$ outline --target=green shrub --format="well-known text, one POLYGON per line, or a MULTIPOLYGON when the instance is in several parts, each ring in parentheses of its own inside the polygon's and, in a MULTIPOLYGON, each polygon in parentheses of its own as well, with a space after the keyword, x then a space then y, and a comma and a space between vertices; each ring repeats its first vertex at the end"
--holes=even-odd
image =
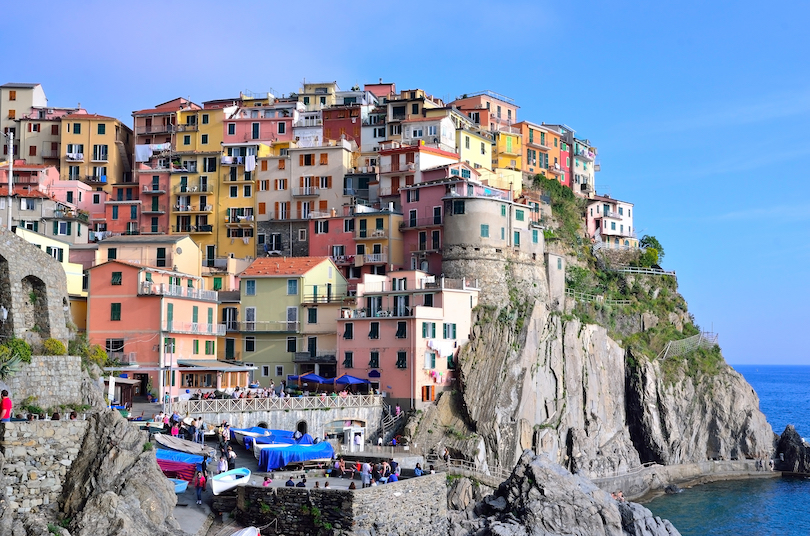
POLYGON ((2 345, 9 349, 12 355, 17 355, 22 362, 29 363, 31 362, 32 349, 30 345, 24 340, 16 338, 12 338, 2 345))
POLYGON ((52 338, 48 338, 43 344, 43 353, 46 355, 67 355, 67 350, 64 344, 60 340, 52 338))

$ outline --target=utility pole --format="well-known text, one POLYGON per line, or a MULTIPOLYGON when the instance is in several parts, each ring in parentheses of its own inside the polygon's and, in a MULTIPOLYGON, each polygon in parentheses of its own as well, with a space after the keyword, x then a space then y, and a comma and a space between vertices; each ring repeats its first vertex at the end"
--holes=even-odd
POLYGON ((7 135, 6 133, 9 143, 9 152, 10 158, 9 162, 8 183, 7 218, 7 231, 11 233, 12 227, 12 208, 13 186, 13 173, 14 151, 14 131, 10 129, 7 135))

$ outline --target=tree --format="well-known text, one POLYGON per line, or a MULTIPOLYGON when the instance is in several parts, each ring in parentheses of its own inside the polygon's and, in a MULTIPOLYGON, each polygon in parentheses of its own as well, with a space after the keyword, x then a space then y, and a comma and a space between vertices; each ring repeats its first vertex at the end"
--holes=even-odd
POLYGON ((657 254, 657 263, 663 262, 664 256, 664 248, 657 239, 653 236, 648 235, 644 235, 641 239, 639 243, 640 247, 647 249, 652 249, 656 250, 657 254))

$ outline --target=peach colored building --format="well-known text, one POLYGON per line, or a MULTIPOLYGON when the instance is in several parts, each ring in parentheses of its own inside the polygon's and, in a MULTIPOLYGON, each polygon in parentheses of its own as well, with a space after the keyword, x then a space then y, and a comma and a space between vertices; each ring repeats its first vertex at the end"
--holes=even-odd
POLYGON ((141 382, 137 389, 140 394, 162 395, 167 392, 174 396, 187 391, 222 389, 248 384, 249 368, 217 361, 217 337, 224 334, 224 325, 217 323, 217 292, 202 289, 202 278, 185 273, 149 267, 143 265, 114 260, 90 268, 87 329, 90 343, 100 345, 121 365, 114 368, 141 382))
POLYGON ((387 394, 388 403, 406 408, 421 408, 435 400, 437 392, 452 388, 455 377, 454 372, 459 348, 469 341, 471 325, 471 311, 477 305, 479 289, 466 280, 453 280, 432 276, 422 271, 399 271, 383 275, 365 275, 357 290, 357 309, 343 308, 338 322, 337 341, 338 375, 347 374, 369 380, 373 387, 387 394))

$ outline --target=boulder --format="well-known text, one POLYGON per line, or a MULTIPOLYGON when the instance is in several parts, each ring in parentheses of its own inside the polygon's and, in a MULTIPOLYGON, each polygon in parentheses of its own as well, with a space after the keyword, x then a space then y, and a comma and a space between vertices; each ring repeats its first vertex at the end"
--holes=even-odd
POLYGON ((810 446, 804 442, 801 436, 795 429, 793 425, 788 425, 777 442, 775 468, 781 471, 800 473, 810 473, 810 446))

